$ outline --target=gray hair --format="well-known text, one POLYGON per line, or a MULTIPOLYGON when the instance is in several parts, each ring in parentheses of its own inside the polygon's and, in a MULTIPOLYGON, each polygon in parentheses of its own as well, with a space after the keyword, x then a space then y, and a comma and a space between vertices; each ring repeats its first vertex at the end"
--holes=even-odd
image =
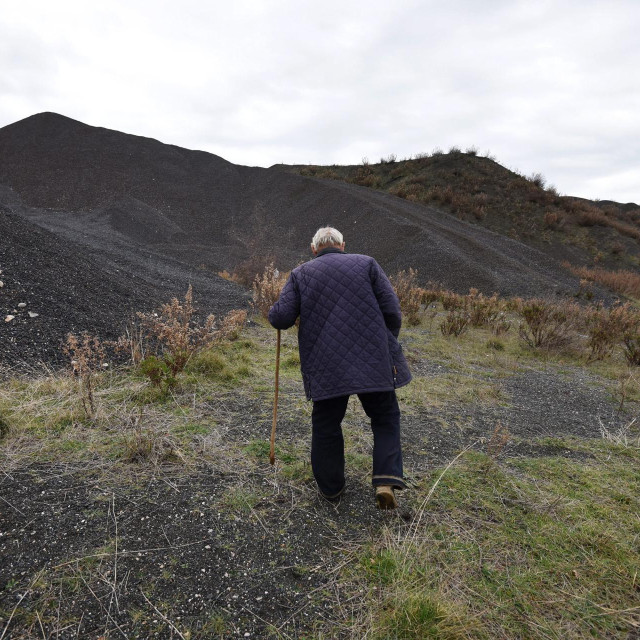
POLYGON ((341 245, 343 242, 343 235, 336 229, 332 227, 323 227, 318 229, 313 238, 311 243, 314 249, 316 249, 321 246, 328 245, 341 245))

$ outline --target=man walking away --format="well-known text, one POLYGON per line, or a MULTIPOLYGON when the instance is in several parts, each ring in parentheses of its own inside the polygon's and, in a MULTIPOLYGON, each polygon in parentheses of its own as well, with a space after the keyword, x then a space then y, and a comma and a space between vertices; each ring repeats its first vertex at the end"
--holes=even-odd
POLYGON ((372 483, 376 490, 376 504, 384 510, 397 507, 394 489, 404 489, 400 432, 400 414, 395 389, 409 383, 411 374, 397 339, 401 325, 401 313, 398 299, 386 275, 376 261, 369 256, 344 253, 343 234, 331 227, 318 229, 312 240, 311 249, 315 258, 293 270, 278 299, 269 312, 269 321, 277 329, 289 329, 300 316, 298 337, 302 375, 307 399, 313 400, 311 461, 313 472, 321 494, 330 501, 337 501, 345 489, 344 444, 341 426, 350 394, 357 394, 371 423, 374 438, 372 483))

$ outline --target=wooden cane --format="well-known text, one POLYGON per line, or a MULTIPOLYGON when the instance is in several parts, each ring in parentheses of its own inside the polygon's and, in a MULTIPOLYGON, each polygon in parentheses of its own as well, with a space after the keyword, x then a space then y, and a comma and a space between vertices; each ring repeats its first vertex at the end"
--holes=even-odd
POLYGON ((277 417, 278 398, 279 390, 279 369, 280 357, 281 335, 280 328, 277 332, 276 361, 275 374, 275 390, 273 412, 273 418, 270 443, 270 461, 271 465, 275 465, 275 440, 277 417))

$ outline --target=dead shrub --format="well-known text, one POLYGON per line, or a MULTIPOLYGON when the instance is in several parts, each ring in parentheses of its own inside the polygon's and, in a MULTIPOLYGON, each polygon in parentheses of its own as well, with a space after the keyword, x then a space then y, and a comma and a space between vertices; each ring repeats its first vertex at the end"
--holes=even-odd
POLYGON ((511 329, 512 323, 508 318, 504 311, 500 311, 489 323, 489 327, 494 335, 499 336, 506 334, 511 329))
POLYGON ((610 330, 610 311, 600 308, 591 311, 586 320, 588 339, 588 344, 590 351, 587 361, 593 361, 602 360, 610 355, 613 351, 618 341, 619 336, 613 335, 610 330))
POLYGON ((260 275, 256 276, 253 282, 253 298, 252 305, 255 310, 261 314, 264 318, 268 318, 268 314, 269 310, 277 300, 283 287, 286 282, 288 275, 279 272, 272 262, 266 266, 260 275))
POLYGON ((441 193, 441 201, 445 204, 451 205, 454 201, 455 197, 455 193, 451 186, 447 186, 441 193))
POLYGON ((130 319, 125 329, 125 333, 119 337, 117 341, 109 343, 109 346, 114 347, 116 352, 127 354, 132 364, 139 365, 141 361, 145 359, 148 347, 146 343, 145 332, 143 327, 138 318, 135 316, 130 319))
POLYGON ((193 296, 192 289, 190 285, 182 303, 176 297, 161 307, 159 313, 147 314, 139 314, 142 324, 159 347, 161 359, 173 377, 182 371, 193 354, 199 350, 212 344, 215 340, 215 317, 210 315, 202 326, 195 326, 194 321, 195 308, 193 304, 193 296))
POLYGON ((216 343, 223 340, 236 340, 239 336, 242 329, 246 324, 247 318, 247 310, 237 309, 228 312, 218 324, 215 339, 216 343))
POLYGON ((458 309, 465 306, 465 297, 456 293, 449 291, 443 291, 441 296, 441 300, 443 307, 445 311, 450 311, 458 309))
POLYGON ((572 339, 579 311, 578 307, 569 303, 561 305, 537 298, 525 301, 519 311, 523 321, 519 327, 519 335, 530 347, 548 349, 557 349, 567 345, 572 339))
POLYGON ((317 172, 316 177, 320 178, 325 179, 339 180, 341 177, 335 170, 330 168, 327 168, 317 172))
POLYGON ((485 296, 476 289, 472 287, 468 296, 470 315, 470 321, 473 326, 478 327, 492 324, 500 312, 501 305, 497 293, 495 293, 489 298, 485 296))
POLYGON ((391 283, 394 288, 400 302, 402 312, 405 317, 407 324, 414 326, 420 324, 420 312, 423 300, 424 290, 418 286, 417 281, 418 272, 410 267, 408 271, 401 271, 390 278, 391 283))
POLYGON ((517 313, 518 314, 524 303, 524 299, 516 296, 506 300, 504 306, 505 311, 517 313))
POLYGON ((569 197, 564 197, 560 199, 560 206, 568 213, 574 215, 578 213, 583 207, 582 203, 569 197))
POLYGON ((470 319, 466 309, 457 308, 448 312, 444 320, 441 322, 440 327, 442 334, 446 336, 451 335, 458 337, 463 333, 467 331, 470 319))
POLYGON ((613 308, 609 313, 608 323, 611 330, 617 335, 618 341, 622 347, 623 353, 629 365, 636 366, 640 366, 640 311, 634 307, 630 303, 626 303, 613 308))
POLYGON ((602 360, 612 354, 617 344, 622 343, 625 356, 631 364, 635 364, 636 354, 635 343, 640 327, 640 312, 628 303, 614 307, 610 309, 596 308, 587 316, 586 325, 588 336, 588 344, 590 348, 589 361, 602 360))
POLYGON ((442 294, 442 290, 433 288, 424 288, 420 291, 422 292, 422 297, 421 301, 424 306, 428 307, 437 302, 441 298, 442 294))
POLYGON ((612 219, 608 219, 608 225, 615 229, 620 233, 627 236, 640 241, 640 229, 634 225, 623 222, 618 220, 612 219))
POLYGON ((577 218, 577 223, 581 226, 589 227, 598 225, 605 226, 607 225, 606 217, 597 209, 593 208, 589 208, 579 212, 577 218))
POLYGON ((70 359, 71 373, 77 379, 79 387, 79 393, 85 414, 90 419, 94 419, 96 412, 96 407, 94 395, 95 381, 95 376, 98 371, 103 369, 105 364, 105 351, 104 347, 98 338, 83 331, 80 337, 72 333, 68 334, 63 351, 70 359))
POLYGON ((163 305, 158 313, 138 313, 138 323, 115 344, 117 350, 127 351, 132 354, 132 362, 139 365, 141 373, 147 377, 154 386, 169 388, 177 384, 177 377, 183 370, 194 355, 214 344, 237 335, 246 322, 246 310, 232 310, 217 324, 214 315, 209 315, 203 324, 198 324, 195 317, 196 310, 193 304, 193 294, 190 285, 182 303, 176 298, 163 305))
POLYGON ((486 212, 484 207, 480 206, 473 206, 470 210, 471 215, 477 220, 479 221, 483 220, 486 216, 486 212))
POLYGON ((469 308, 469 299, 465 296, 457 296, 458 299, 456 305, 450 308, 445 318, 440 325, 440 329, 443 335, 448 336, 452 335, 458 337, 468 330, 471 318, 469 308))
POLYGON ((361 171, 362 168, 360 168, 353 177, 351 177, 348 181, 358 185, 367 187, 372 188, 378 188, 382 186, 382 181, 381 177, 373 173, 371 170, 368 172, 361 171))

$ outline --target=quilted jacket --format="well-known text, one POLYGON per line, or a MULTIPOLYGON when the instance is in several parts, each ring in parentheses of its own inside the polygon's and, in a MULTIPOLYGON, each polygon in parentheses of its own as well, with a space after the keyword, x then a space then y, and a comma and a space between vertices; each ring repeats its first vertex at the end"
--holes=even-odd
POLYGON ((300 318, 298 338, 302 374, 307 398, 316 401, 344 395, 391 390, 410 383, 411 375, 397 338, 401 325, 401 313, 398 299, 387 277, 376 261, 369 256, 344 253, 336 248, 329 248, 322 251, 312 260, 293 270, 277 301, 269 311, 269 321, 276 329, 288 329, 300 318))

